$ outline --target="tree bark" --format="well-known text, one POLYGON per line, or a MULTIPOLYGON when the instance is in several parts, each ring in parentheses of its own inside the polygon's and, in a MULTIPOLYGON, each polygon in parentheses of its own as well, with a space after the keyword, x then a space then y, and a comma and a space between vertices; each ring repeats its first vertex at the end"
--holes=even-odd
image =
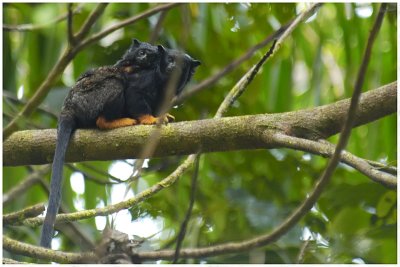
MULTIPOLYGON (((154 157, 160 157, 174 155, 185 155, 195 153, 199 151, 208 152, 248 149, 275 148, 279 146, 264 136, 279 132, 293 136, 312 140, 323 139, 336 134, 341 130, 349 105, 349 98, 331 104, 304 110, 273 114, 263 114, 173 123, 161 127, 161 136, 160 141, 154 153, 154 157)), ((113 160, 139 157, 142 149, 156 126, 138 126, 126 127, 108 131, 102 131, 95 129, 79 129, 73 134, 66 156, 66 162, 74 162, 94 160, 113 160)), ((56 139, 56 129, 47 129, 45 130, 30 130, 15 132, 3 143, 3 162, 4 166, 43 164, 52 162, 56 139)), ((355 127, 366 124, 396 112, 397 104, 397 81, 362 94, 357 113, 355 127)))

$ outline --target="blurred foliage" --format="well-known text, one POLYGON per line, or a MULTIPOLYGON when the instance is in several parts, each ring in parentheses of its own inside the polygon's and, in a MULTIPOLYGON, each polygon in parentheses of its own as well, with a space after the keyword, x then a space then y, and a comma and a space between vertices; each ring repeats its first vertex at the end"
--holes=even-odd
MULTIPOLYGON (((325 166, 327 159, 286 149, 240 151, 207 154, 202 157, 195 206, 183 247, 201 247, 232 241, 241 241, 272 230, 305 198, 325 166)), ((327 3, 307 22, 297 28, 229 111, 227 116, 292 111, 330 103, 351 96, 352 91, 371 26, 379 8, 379 4, 333 4, 327 3)), ((396 207, 397 195, 347 166, 339 165, 329 185, 312 211, 292 230, 272 245, 239 254, 180 261, 190 263, 295 263, 305 238, 310 238, 302 263, 396 263, 396 207)), ((193 85, 210 77, 295 16, 300 4, 227 3, 209 4, 190 3, 168 10, 156 42, 169 47, 183 49, 202 63, 194 77, 193 85)), ((64 20, 58 23, 51 23, 33 31, 3 31, 3 89, 25 101, 33 95, 67 45, 66 24, 64 20)), ((157 14, 113 33, 78 53, 41 105, 57 115, 68 89, 82 72, 91 68, 115 63, 134 38, 144 41, 149 40, 159 18, 157 14)), ((174 241, 188 206, 190 195, 190 171, 174 185, 131 209, 132 221, 147 219, 161 221, 160 233, 150 240, 154 248, 175 248, 174 241)), ((396 114, 354 129, 347 148, 351 152, 363 158, 396 165, 396 114)), ((373 89, 397 79, 397 17, 396 4, 392 4, 374 46, 363 91, 373 89)), ((238 80, 269 48, 265 47, 215 84, 196 94, 172 112, 178 121, 193 120, 212 117, 224 97, 238 80)), ((48 23, 67 11, 67 4, 3 3, 3 23, 9 25, 31 24, 39 25, 48 23)), ((76 210, 76 203, 79 199, 87 209, 111 203, 111 187, 86 179, 84 195, 77 195, 68 181, 72 171, 65 167, 64 204, 70 211, 76 210)), ((120 3, 109 5, 100 19, 91 29, 92 34, 156 5, 120 3)), ((162 159, 152 159, 135 191, 140 191, 167 176, 182 161, 183 157, 171 157, 162 159)), ((4 213, 15 211, 39 202, 47 202, 47 195, 42 186, 35 186, 3 208, 4 213)), ((3 192, 7 192, 31 172, 31 167, 5 167, 3 171, 3 192)), ((55 128, 57 122, 54 115, 38 110, 21 126, 25 129, 42 128, 55 128)), ((3 230, 6 235, 18 240, 34 244, 38 243, 39 229, 8 227, 3 230)), ((87 174, 106 180, 112 162, 91 162, 74 164, 87 174)), ((3 123, 5 126, 23 105, 3 97, 3 123)), ((78 224, 92 241, 99 239, 101 234, 93 219, 83 221, 78 224)), ((96 5, 86 3, 73 19, 73 27, 76 32, 96 5)), ((79 251, 79 240, 61 237, 61 250, 79 251)), ((31 259, 13 255, 16 260, 32 261, 31 259)), ((336 143, 337 135, 329 139, 336 143)), ((2 256, 11 257, 7 251, 2 256)))

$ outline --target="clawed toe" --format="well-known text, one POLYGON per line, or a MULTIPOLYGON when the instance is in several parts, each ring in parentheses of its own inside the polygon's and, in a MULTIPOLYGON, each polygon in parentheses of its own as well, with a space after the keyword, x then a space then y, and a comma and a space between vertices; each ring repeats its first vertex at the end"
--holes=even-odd
POLYGON ((175 121, 175 117, 172 115, 168 113, 165 115, 165 116, 167 120, 167 122, 171 122, 175 121))

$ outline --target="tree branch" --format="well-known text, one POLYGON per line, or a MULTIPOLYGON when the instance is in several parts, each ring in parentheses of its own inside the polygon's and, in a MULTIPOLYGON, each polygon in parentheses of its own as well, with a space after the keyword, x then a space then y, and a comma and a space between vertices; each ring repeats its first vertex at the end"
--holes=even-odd
POLYGON ((82 39, 86 36, 93 25, 98 19, 104 11, 108 4, 109 3, 99 3, 86 20, 85 22, 78 33, 74 36, 74 39, 82 39))
POLYGON ((192 175, 191 187, 190 198, 189 206, 184 219, 182 223, 181 224, 180 230, 177 237, 177 241, 176 245, 174 258, 173 263, 175 264, 178 262, 181 246, 185 237, 187 228, 192 212, 196 196, 197 184, 198 177, 199 171, 199 163, 201 155, 202 154, 197 154, 195 158, 195 165, 194 172, 192 175))
POLYGON ((36 205, 29 207, 19 211, 3 215, 3 225, 12 224, 14 224, 22 221, 27 218, 30 218, 35 217, 39 215, 44 212, 45 208, 44 204, 36 204, 36 205))
MULTIPOLYGON (((26 31, 33 31, 45 28, 50 26, 54 26, 54 24, 56 24, 64 20, 69 17, 69 12, 66 13, 50 21, 43 24, 36 25, 32 24, 11 25, 3 25, 3 30, 6 31, 17 31, 21 32, 26 31)), ((74 10, 73 10, 71 15, 77 14, 81 11, 83 4, 81 4, 74 10)))
MULTIPOLYGON (((161 127, 161 136, 160 143, 154 153, 154 157, 159 157, 171 155, 184 155, 196 153, 201 146, 201 152, 208 152, 247 149, 274 148, 280 147, 275 142, 264 138, 266 132, 271 134, 280 133, 296 137, 313 140, 324 139, 340 132, 350 101, 346 99, 335 103, 309 109, 283 113, 253 115, 173 123, 161 127)), ((124 158, 137 158, 144 143, 155 126, 140 125, 107 131, 80 129, 75 132, 67 152, 66 161, 73 162, 95 160, 114 160, 124 158)), ((28 165, 50 163, 53 156, 56 138, 56 128, 46 130, 31 130, 15 132, 3 143, 3 162, 4 166, 28 165)), ((397 104, 397 81, 362 94, 356 116, 354 127, 368 123, 396 112, 397 104)))
POLYGON ((159 5, 153 8, 147 10, 142 13, 141 13, 136 16, 127 19, 106 29, 101 32, 94 34, 89 38, 88 38, 80 44, 77 48, 79 50, 101 39, 111 33, 121 28, 134 23, 138 21, 139 20, 146 18, 155 14, 161 11, 167 10, 172 8, 178 5, 181 5, 181 3, 169 3, 167 4, 159 5))
MULTIPOLYGON (((124 209, 128 209, 137 204, 145 200, 151 196, 164 188, 171 186, 181 175, 184 172, 191 167, 194 162, 196 155, 191 155, 172 173, 167 177, 158 183, 136 195, 136 196, 124 201, 111 205, 106 206, 106 207, 80 211, 71 213, 58 214, 56 218, 56 223, 61 223, 74 221, 92 218, 96 216, 106 216, 112 214, 116 212, 124 209)), ((42 224, 44 219, 43 217, 41 218, 34 218, 28 219, 23 222, 24 225, 34 227, 42 224)))
MULTIPOLYGON (((368 161, 358 157, 346 151, 343 151, 341 157, 341 161, 359 171, 368 177, 375 181, 380 183, 385 186, 392 189, 396 188, 397 184, 396 176, 385 172, 385 169, 379 170, 373 165, 368 161)), ((334 145, 322 139, 320 142, 304 139, 289 136, 282 134, 277 134, 272 137, 276 143, 284 147, 290 148, 312 153, 318 155, 326 157, 332 157, 335 147, 334 145)))
POLYGON ((68 9, 67 26, 67 31, 68 41, 70 45, 74 45, 76 41, 75 38, 73 31, 73 24, 72 7, 73 3, 68 3, 68 9))
POLYGON ((20 196, 27 190, 37 183, 39 183, 42 177, 50 171, 50 165, 44 165, 46 166, 42 166, 37 170, 36 170, 30 174, 22 181, 17 185, 12 188, 7 192, 3 194, 3 207, 16 198, 20 196))
POLYGON ((206 79, 190 88, 186 89, 177 97, 173 100, 173 104, 178 104, 200 91, 206 88, 208 88, 233 70, 242 63, 249 59, 260 49, 267 45, 273 40, 281 35, 288 27, 293 21, 292 19, 272 34, 268 35, 264 40, 257 44, 252 47, 241 56, 231 62, 222 69, 212 76, 206 79))
POLYGON ((163 24, 165 20, 167 14, 169 10, 165 10, 160 13, 159 17, 155 26, 151 33, 150 37, 149 38, 149 43, 152 44, 157 40, 162 29, 163 24))

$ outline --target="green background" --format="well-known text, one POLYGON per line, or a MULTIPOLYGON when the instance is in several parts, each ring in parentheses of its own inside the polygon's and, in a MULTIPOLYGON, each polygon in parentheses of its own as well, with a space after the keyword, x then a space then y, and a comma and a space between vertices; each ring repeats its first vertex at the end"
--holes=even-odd
MULTIPOLYGON (((215 244, 248 239, 274 229, 307 195, 326 164, 327 159, 287 149, 240 151, 204 154, 201 159, 196 200, 183 247, 204 247, 215 244)), ((293 111, 334 102, 351 96, 352 91, 370 30, 379 8, 378 4, 328 4, 323 5, 312 20, 299 26, 284 42, 281 48, 265 65, 245 92, 228 112, 226 116, 293 111), (362 17, 363 12, 372 12, 372 16, 362 17)), ((313 238, 306 249, 302 263, 350 263, 357 259, 367 263, 396 263, 397 193, 387 189, 347 166, 340 164, 314 209, 283 237, 271 245, 248 252, 191 260, 182 260, 181 263, 255 263, 258 254, 264 263, 295 263, 303 242, 301 238, 305 228, 310 230, 313 238)), ((190 3, 173 8, 167 13, 157 42, 171 48, 181 49, 202 62, 188 88, 211 76, 265 38, 296 15, 297 4, 224 4, 190 3)), ((28 100, 48 74, 67 44, 67 29, 65 20, 59 23, 52 23, 38 30, 23 32, 3 31, 3 87, 6 95, 17 95, 19 88, 24 87, 23 100, 28 100)), ((110 36, 86 48, 76 56, 40 106, 58 114, 67 91, 81 73, 93 67, 114 64, 129 46, 132 38, 148 41, 157 21, 157 15, 120 29, 110 41, 110 36)), ((156 218, 163 222, 162 238, 153 238, 148 241, 153 248, 172 248, 189 203, 191 171, 173 185, 130 210, 134 218, 156 218)), ((396 114, 353 130, 347 150, 360 157, 396 166, 396 114)), ((363 89, 369 90, 397 80, 397 12, 395 4, 390 6, 374 46, 363 89)), ((256 52, 253 56, 217 82, 186 100, 179 108, 172 111, 177 121, 211 118, 228 92, 244 74, 269 48, 265 47, 256 52)), ((3 24, 45 24, 67 11, 67 4, 37 4, 12 3, 3 5, 3 24)), ((85 193, 79 196, 71 189, 68 178, 72 171, 64 168, 63 202, 71 211, 75 210, 74 199, 84 198, 86 209, 94 208, 101 201, 110 202, 110 187, 86 180, 85 193)), ((100 19, 90 30, 94 33, 148 9, 156 4, 126 4, 109 4, 100 19)), ((161 159, 151 159, 142 179, 144 187, 153 185, 173 171, 185 157, 170 157, 161 159)), ((3 213, 12 212, 37 203, 47 201, 47 193, 37 184, 15 200, 3 207, 3 213)), ((20 129, 55 128, 57 123, 56 117, 39 110, 20 124, 20 129)), ((30 166, 3 168, 3 193, 21 181, 33 170, 30 166)), ((12 238, 32 244, 38 244, 39 228, 17 227, 5 227, 4 234, 12 238)), ((23 105, 3 97, 3 127, 23 105)), ((100 240, 101 232, 96 229, 94 218, 78 223, 92 240, 100 240)), ((73 27, 77 31, 96 4, 84 4, 80 13, 74 16, 73 27)), ((80 247, 70 239, 62 238, 62 251, 81 251, 80 247)), ((91 162, 88 164, 106 173, 113 162, 91 162)), ((79 164, 74 165, 93 176, 108 179, 79 164)), ((3 256, 28 261, 32 259, 4 252, 3 256)), ((336 143, 337 135, 329 139, 336 143)), ((50 174, 44 177, 48 182, 50 174)))

